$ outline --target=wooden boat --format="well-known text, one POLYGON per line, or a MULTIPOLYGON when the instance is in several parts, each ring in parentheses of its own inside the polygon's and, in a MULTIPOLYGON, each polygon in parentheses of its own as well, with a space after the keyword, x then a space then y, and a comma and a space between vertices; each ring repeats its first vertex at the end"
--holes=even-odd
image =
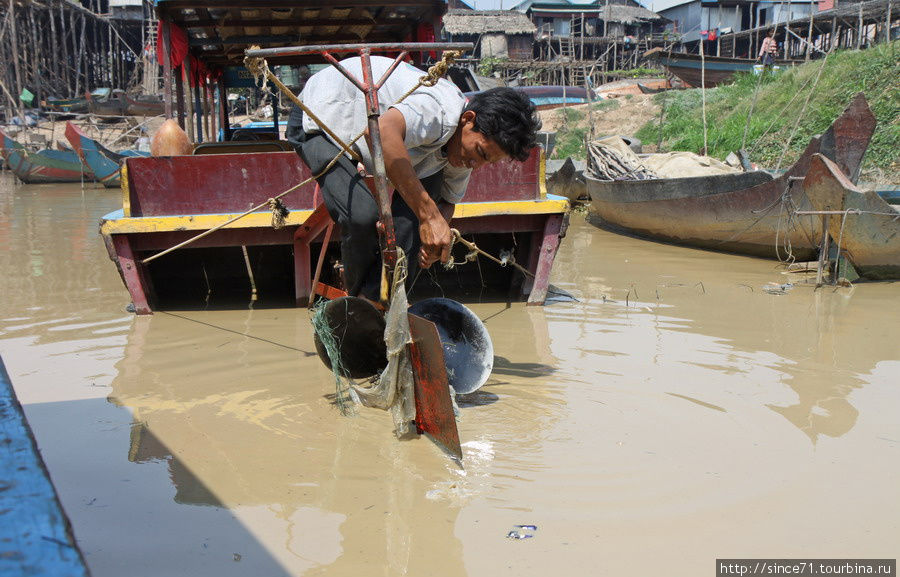
POLYGON ((125 97, 125 92, 120 89, 111 90, 107 88, 105 89, 99 89, 87 95, 89 111, 93 114, 104 116, 122 116, 126 115, 128 103, 125 97))
POLYGON ((149 156, 149 153, 128 150, 116 153, 108 149, 95 140, 89 137, 71 122, 66 122, 65 136, 83 163, 90 169, 96 180, 108 188, 116 188, 120 186, 120 167, 125 158, 130 157, 149 156))
POLYGON ((848 107, 823 135, 813 138, 800 158, 789 170, 775 178, 763 171, 712 176, 667 179, 602 181, 585 174, 593 212, 601 218, 604 225, 648 238, 703 248, 774 258, 783 258, 788 254, 799 260, 815 259, 822 232, 820 219, 809 216, 792 217, 793 210, 809 210, 810 204, 804 192, 803 180, 813 154, 820 153, 835 161, 845 173, 857 178, 861 161, 875 127, 875 119, 863 95, 859 93, 848 107))
POLYGON ((0 501, 3 523, 0 527, 0 538, 5 544, 3 566, 11 570, 3 572, 9 575, 65 575, 73 577, 88 577, 89 573, 82 553, 74 536, 70 519, 61 504, 32 430, 3 361, 0 357, 0 431, 3 447, 0 451, 0 467, 3 491, 0 501))
MULTIPOLYGON (((225 142, 209 142, 196 146, 194 156, 126 158, 122 170, 122 208, 101 219, 101 234, 129 292, 136 313, 147 314, 157 307, 204 306, 211 294, 221 306, 244 306, 252 284, 257 306, 306 305, 311 294, 320 294, 324 283, 314 282, 313 270, 317 263, 329 263, 339 252, 338 234, 331 234, 330 220, 313 181, 281 198, 290 211, 282 228, 274 229, 270 210, 258 210, 216 231, 211 230, 307 179, 311 173, 295 152, 246 152, 247 146, 267 143, 229 141, 234 134, 220 105, 210 120, 212 135, 224 134, 225 142), (201 233, 211 233, 190 245, 147 263, 143 260, 201 233), (219 154, 196 154, 201 149, 219 154)), ((483 249, 495 255, 508 248, 533 277, 525 277, 511 267, 467 264, 448 271, 434 266, 414 288, 418 299, 432 287, 431 275, 463 300, 489 287, 501 287, 503 300, 513 295, 527 298, 528 304, 542 304, 547 294, 551 267, 568 222, 569 201, 546 194, 543 156, 537 147, 525 162, 501 162, 473 172, 464 201, 457 205, 452 225, 483 249)), ((244 51, 218 38, 258 38, 261 30, 304 26, 305 45, 333 45, 337 42, 404 41, 409 21, 438 22, 447 5, 442 0, 423 0, 399 7, 370 0, 331 4, 299 0, 286 9, 281 2, 261 1, 239 21, 218 23, 204 3, 161 0, 156 4, 161 22, 171 22, 186 31, 190 43, 207 45, 201 57, 225 71, 217 87, 219 103, 228 102, 226 87, 253 87, 253 79, 243 66, 244 51), (357 27, 365 36, 348 35, 335 39, 330 13, 371 8, 374 25, 357 27), (211 24, 201 31, 194 24, 194 10, 211 24)), ((314 57, 305 61, 286 56, 267 59, 270 65, 320 62, 314 57)), ((166 97, 175 118, 186 117, 184 109, 178 110, 172 87, 166 97)), ((296 34, 270 41, 270 47, 295 45, 296 34)), ((322 268, 322 282, 340 277, 330 264, 322 268)), ((193 125, 197 117, 184 119, 193 125)))
MULTIPOLYGON (((547 86, 524 86, 512 87, 516 90, 526 94, 538 110, 545 110, 558 108, 564 106, 571 105, 584 104, 590 102, 588 91, 583 87, 555 85, 549 85, 547 86)), ((466 92, 467 97, 477 92, 466 92)), ((599 98, 594 97, 593 100, 599 100, 599 98)))
MULTIPOLYGON (((736 72, 754 72, 755 68, 760 62, 752 59, 705 56, 702 60, 700 54, 678 53, 669 53, 658 48, 647 51, 646 56, 652 57, 670 73, 676 76, 691 87, 701 87, 701 76, 705 81, 705 87, 710 88, 721 84, 730 82, 736 72)), ((784 68, 800 62, 791 60, 777 60, 774 65, 784 68)))
POLYGON ((42 107, 46 110, 50 112, 69 114, 83 113, 88 111, 88 101, 86 97, 64 98, 49 97, 41 102, 42 107))
POLYGON ((26 184, 47 183, 77 182, 94 180, 94 176, 90 168, 83 164, 76 152, 48 149, 42 149, 35 152, 30 152, 21 144, 10 137, 0 129, 0 139, 3 143, 0 147, 0 153, 3 157, 7 167, 14 173, 19 180, 26 184))
POLYGON ((863 192, 857 188, 835 163, 818 153, 812 159, 803 185, 814 212, 835 213, 823 215, 827 223, 827 229, 832 241, 853 265, 860 277, 876 280, 900 279, 900 212, 885 201, 874 191, 863 192))
POLYGON ((126 114, 133 116, 158 116, 164 114, 164 102, 161 97, 150 95, 143 95, 135 97, 125 94, 124 97, 126 104, 126 114))

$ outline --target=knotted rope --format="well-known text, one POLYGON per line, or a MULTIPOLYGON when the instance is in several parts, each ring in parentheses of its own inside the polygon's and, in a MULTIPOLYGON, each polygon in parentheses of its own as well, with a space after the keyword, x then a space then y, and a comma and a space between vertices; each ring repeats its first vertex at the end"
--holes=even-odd
POLYGON ((462 261, 456 261, 452 257, 444 265, 445 269, 450 270, 458 266, 466 263, 475 261, 479 254, 484 256, 500 265, 501 267, 512 266, 524 274, 533 278, 535 275, 517 263, 511 252, 507 252, 501 253, 501 258, 496 257, 479 248, 476 244, 463 238, 457 229, 450 229, 454 239, 451 242, 451 247, 458 242, 470 250, 462 261))

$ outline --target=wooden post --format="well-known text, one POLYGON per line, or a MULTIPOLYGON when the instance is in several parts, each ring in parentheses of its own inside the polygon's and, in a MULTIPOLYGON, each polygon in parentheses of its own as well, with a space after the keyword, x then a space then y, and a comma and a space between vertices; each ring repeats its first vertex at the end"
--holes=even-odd
POLYGON ((584 11, 581 14, 581 42, 579 59, 582 60, 584 59, 584 33, 585 35, 584 18, 585 20, 584 11))
POLYGON ((167 119, 172 118, 172 71, 170 55, 171 51, 169 21, 167 20, 160 20, 160 27, 162 34, 162 54, 158 55, 163 65, 163 81, 164 114, 167 119))
POLYGON ((719 34, 718 31, 720 27, 721 21, 720 7, 717 5, 716 9, 717 19, 716 50, 716 57, 721 56, 721 42, 719 38, 719 34))
POLYGON ((43 58, 42 42, 38 39, 40 38, 35 21, 34 14, 34 5, 32 2, 29 6, 29 19, 35 46, 35 64, 34 69, 34 88, 35 99, 39 103, 43 95, 42 82, 42 74, 41 65, 43 58))
POLYGON ((198 141, 204 141, 203 118, 203 107, 202 109, 200 86, 198 85, 192 89, 188 89, 187 92, 188 99, 193 99, 193 104, 196 111, 195 121, 198 141))
POLYGON ((15 9, 14 0, 9 0, 9 15, 11 24, 10 29, 11 51, 11 55, 13 62, 14 73, 16 85, 12 91, 23 127, 27 125, 25 123, 24 106, 19 96, 22 89, 22 80, 18 55, 19 52, 16 26, 15 21, 15 9))
POLYGON ((892 4, 893 0, 888 0, 887 6, 886 21, 886 32, 885 41, 888 42, 892 41, 891 35, 892 13, 892 4))
POLYGON ((231 139, 231 129, 230 120, 228 114, 228 109, 227 90, 225 86, 224 79, 219 79, 217 82, 217 86, 219 93, 219 99, 220 105, 219 109, 220 119, 220 124, 223 129, 223 140, 227 141, 231 139))
POLYGON ((603 28, 603 33, 605 39, 608 31, 607 25, 609 16, 609 0, 606 0, 605 5, 604 11, 603 28))
MULTIPOLYGON (((198 88, 201 92, 202 96, 201 112, 202 110, 205 141, 213 141, 211 130, 210 119, 209 92, 205 79, 200 79, 198 83, 198 88)), ((274 114, 273 118, 277 121, 278 116, 277 113, 278 99, 273 94, 273 106, 274 114)), ((277 131, 277 123, 276 126, 276 133, 277 131)))
MULTIPOLYGON (((829 215, 822 215, 822 223, 823 235, 820 247, 820 251, 817 268, 816 287, 822 286, 823 282, 824 272, 828 257, 829 249, 829 238, 828 227, 829 215)), ((837 255, 838 260, 841 255, 837 255)))
POLYGON ((751 58, 755 57, 757 53, 759 40, 758 37, 758 18, 756 12, 756 5, 751 3, 751 28, 753 32, 750 37, 751 51, 751 58))
POLYGON ((813 49, 812 41, 814 24, 815 4, 810 3, 810 13, 809 28, 807 38, 806 53, 805 58, 808 62, 812 55, 812 47, 813 49))
POLYGON ((837 19, 835 15, 832 19, 832 28, 831 41, 831 45, 829 50, 833 50, 837 47, 838 38, 837 19))
MULTIPOLYGON (((86 41, 86 20, 84 15, 80 15, 81 27, 79 44, 76 53, 76 57, 75 68, 76 72, 75 81, 75 94, 80 93, 81 89, 81 79, 82 75, 81 71, 82 65, 85 61, 84 52, 86 41)), ((85 63, 84 79, 85 77, 85 84, 87 84, 87 71, 88 67, 85 63)))
POLYGON ((738 56, 736 50, 736 36, 737 30, 739 26, 738 24, 741 20, 739 12, 739 6, 735 5, 735 10, 734 19, 732 29, 732 57, 737 58, 738 56))
POLYGON ((859 50, 862 44, 863 28, 863 7, 861 2, 859 6, 858 26, 856 42, 856 49, 859 50))
MULTIPOLYGON (((186 128, 189 140, 193 143, 199 142, 199 139, 195 138, 195 134, 193 122, 194 115, 200 113, 194 109, 192 98, 188 98, 186 103, 187 119, 186 128)), ((184 60, 181 67, 183 78, 183 82, 189 92, 190 90, 192 75, 190 60, 189 54, 184 60)))
POLYGON ((60 26, 63 31, 62 42, 62 52, 63 59, 61 65, 62 79, 66 92, 71 85, 70 70, 69 62, 70 63, 69 45, 66 39, 68 35, 65 32, 65 15, 63 11, 63 3, 59 3, 59 10, 60 26))
POLYGON ((184 61, 182 61, 181 68, 174 76, 175 83, 176 111, 175 111, 177 122, 182 129, 185 129, 185 121, 190 119, 185 119, 185 91, 190 92, 190 86, 185 86, 183 79, 183 71, 184 61))
POLYGON ((706 156, 708 154, 707 129, 706 104, 705 91, 705 53, 703 40, 701 36, 700 45, 701 67, 701 90, 702 104, 703 126, 703 140, 704 142, 702 155, 706 156))

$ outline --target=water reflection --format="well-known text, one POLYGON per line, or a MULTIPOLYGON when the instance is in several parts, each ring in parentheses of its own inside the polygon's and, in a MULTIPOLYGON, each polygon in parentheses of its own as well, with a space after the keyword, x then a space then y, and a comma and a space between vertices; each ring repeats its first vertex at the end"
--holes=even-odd
MULTIPOLYGON (((682 574, 701 574, 711 559, 754 542, 768 553, 792 558, 809 552, 794 546, 797 534, 865 555, 895 542, 898 423, 889 409, 897 405, 897 286, 885 282, 836 292, 797 286, 784 296, 760 291, 765 283, 792 280, 771 262, 656 244, 597 230, 576 215, 554 269, 552 283, 580 299, 540 308, 494 301, 470 305, 493 337, 496 371, 482 390, 460 401, 464 468, 456 467, 426 439, 398 442, 386 413, 364 409, 354 418, 341 417, 331 403, 332 377, 313 353, 308 313, 295 309, 182 311, 138 318, 123 312, 128 296, 95 230, 98 217, 118 206, 117 194, 76 187, 7 187, 0 181, 0 240, 11 249, 0 253, 0 348, 94 575, 366 574, 433 574, 436 559, 444 576, 595 572, 599 558, 609 574, 633 574, 633 550, 651 547, 666 561, 697 549, 682 574), (516 542, 504 538, 514 523, 540 526, 533 539, 516 542), (722 517, 742 520, 721 532, 722 517), (868 511, 862 528, 858 511, 868 511)), ((667 571, 651 560, 647 574, 667 571)))

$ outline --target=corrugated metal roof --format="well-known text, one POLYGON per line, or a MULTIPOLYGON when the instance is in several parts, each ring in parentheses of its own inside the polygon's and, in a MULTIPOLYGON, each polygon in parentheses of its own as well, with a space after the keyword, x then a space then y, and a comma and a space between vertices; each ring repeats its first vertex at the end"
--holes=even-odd
MULTIPOLYGON (((437 27, 446 8, 446 0, 405 0, 386 3, 382 0, 333 0, 326 2, 319 0, 155 0, 158 16, 170 20, 187 33, 191 53, 211 65, 242 65, 245 49, 253 45, 269 48, 288 46, 402 42, 414 36, 420 23, 433 23, 437 27)), ((299 63, 297 58, 268 58, 269 64, 299 63)), ((321 61, 317 56, 298 60, 321 61)))
POLYGON ((533 34, 537 29, 525 14, 513 11, 498 11, 449 10, 442 20, 446 32, 456 35, 492 33, 521 34, 533 34))
POLYGON ((574 2, 570 0, 526 0, 512 9, 523 12, 530 10, 534 13, 572 13, 583 12, 611 22, 618 22, 628 24, 644 21, 650 21, 665 20, 662 16, 640 5, 614 3, 615 0, 607 5, 605 0, 594 0, 590 2, 574 2))

